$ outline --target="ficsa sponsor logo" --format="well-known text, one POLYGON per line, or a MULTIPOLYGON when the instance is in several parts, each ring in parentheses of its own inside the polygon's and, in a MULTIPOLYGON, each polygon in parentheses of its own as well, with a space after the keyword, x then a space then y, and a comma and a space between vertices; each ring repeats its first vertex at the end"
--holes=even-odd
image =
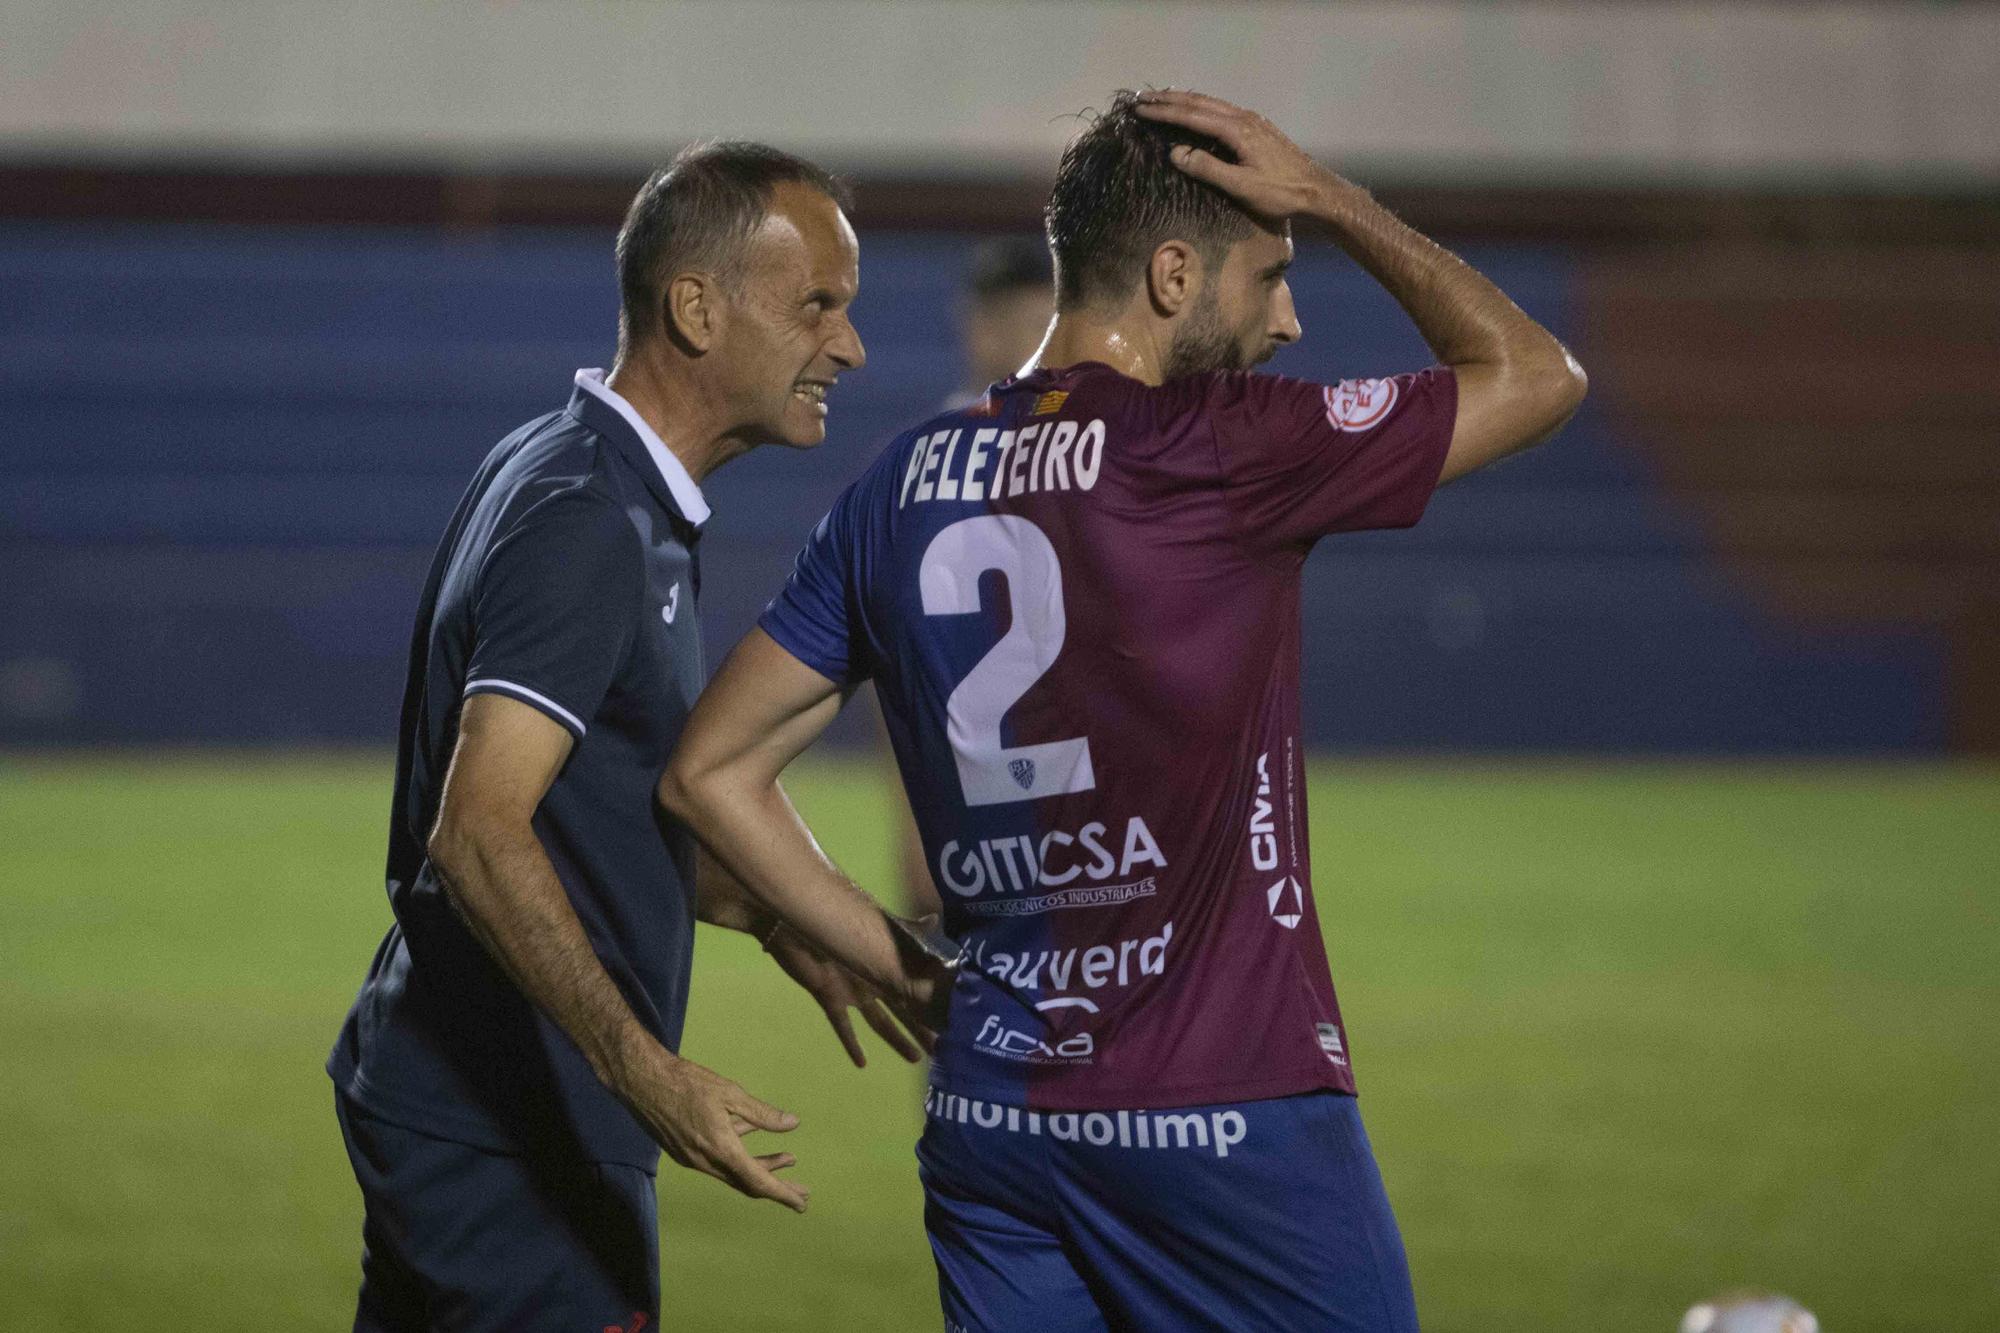
POLYGON ((1278 846, 1267 751, 1259 755, 1257 761, 1257 780, 1249 829, 1250 837, 1249 844, 1252 866, 1259 871, 1270 871, 1278 866, 1278 846))
POLYGON ((985 974, 1036 1009, 1044 1012, 1073 1007, 1096 1013, 1100 1006, 1086 995, 1062 992, 1036 1001, 1032 995, 1043 991, 1066 992, 1122 989, 1144 977, 1163 975, 1174 926, 1169 920, 1158 935, 1143 939, 1132 938, 1080 948, 1031 950, 1018 952, 988 951, 981 939, 965 957, 964 966, 985 974))
POLYGON ((952 893, 968 899, 988 891, 1025 893, 1037 887, 1059 888, 1081 878, 1095 883, 1111 879, 1130 880, 1134 868, 1150 865, 1164 870, 1168 863, 1142 817, 1135 816, 1127 821, 1121 852, 1115 856, 1104 839, 1109 830, 1103 822, 1091 821, 1074 834, 1055 829, 1036 839, 1027 835, 985 839, 967 848, 956 838, 940 848, 937 864, 939 882, 952 893))
POLYGON ((988 1015, 974 1038, 975 1045, 982 1050, 1008 1058, 1033 1063, 1086 1063, 1094 1053, 1094 1039, 1090 1033, 1077 1033, 1052 1045, 1029 1032, 1006 1026, 996 1015, 988 1015))

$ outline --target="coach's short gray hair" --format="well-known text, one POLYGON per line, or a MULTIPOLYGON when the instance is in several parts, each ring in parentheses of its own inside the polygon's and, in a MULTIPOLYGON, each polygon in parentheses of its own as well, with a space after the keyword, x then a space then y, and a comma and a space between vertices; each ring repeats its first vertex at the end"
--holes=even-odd
POLYGON ((807 184, 851 211, 852 197, 844 183, 824 169, 780 150, 754 142, 724 141, 692 144, 647 179, 630 206, 615 245, 621 293, 620 348, 651 336, 659 327, 664 286, 675 274, 697 269, 713 272, 729 287, 741 279, 748 239, 767 214, 773 189, 783 183, 807 184))

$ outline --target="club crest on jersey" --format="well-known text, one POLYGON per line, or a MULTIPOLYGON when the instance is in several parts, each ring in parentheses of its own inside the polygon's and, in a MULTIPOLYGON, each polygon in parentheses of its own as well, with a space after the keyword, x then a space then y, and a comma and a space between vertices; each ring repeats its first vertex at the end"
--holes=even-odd
POLYGON ((1015 758, 1009 762, 1009 771, 1015 782, 1024 790, 1031 789, 1034 782, 1036 766, 1032 759, 1024 758, 1015 758))
POLYGON ((1394 407, 1398 394, 1397 383, 1392 379, 1347 379, 1323 390, 1327 419, 1332 426, 1342 431, 1359 432, 1374 428, 1384 420, 1394 407))

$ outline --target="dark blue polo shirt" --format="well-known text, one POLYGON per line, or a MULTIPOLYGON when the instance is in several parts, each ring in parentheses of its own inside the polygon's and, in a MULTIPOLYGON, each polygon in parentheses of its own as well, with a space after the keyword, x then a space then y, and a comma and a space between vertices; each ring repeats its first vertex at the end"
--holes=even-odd
POLYGON ((540 710, 571 732, 575 746, 534 816, 534 827, 598 955, 643 1024, 671 1050, 681 1038, 693 941, 695 853, 691 835, 659 814, 654 787, 705 679, 696 607, 700 575, 694 549, 708 510, 693 482, 644 422, 592 372, 580 372, 568 407, 517 429, 488 456, 456 510, 434 559, 416 619, 402 713, 386 882, 396 921, 382 943, 327 1064, 339 1087, 377 1117, 422 1132, 502 1152, 545 1152, 657 1168, 658 1147, 602 1085, 572 1042, 516 989, 455 913, 425 852, 468 694, 498 692, 540 710))

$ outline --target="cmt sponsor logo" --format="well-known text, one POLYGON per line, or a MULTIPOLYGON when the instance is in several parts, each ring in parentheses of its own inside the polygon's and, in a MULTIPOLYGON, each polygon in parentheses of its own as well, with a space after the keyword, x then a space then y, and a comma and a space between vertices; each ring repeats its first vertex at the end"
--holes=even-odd
MULTIPOLYGON (((1175 931, 1170 920, 1156 936, 1077 948, 1019 952, 987 951, 983 939, 966 956, 963 965, 984 973, 1025 1000, 1034 992, 1123 988, 1143 977, 1163 975, 1168 947, 1175 931)), ((1091 1013, 1101 1012, 1097 1003, 1086 995, 1064 994, 1033 1002, 1034 1008, 1043 1012, 1066 1008, 1080 1008, 1091 1013)))
POLYGON ((1270 871, 1278 866, 1278 849, 1271 782, 1268 769, 1268 750, 1257 757, 1257 780, 1249 829, 1251 863, 1258 871, 1270 871))
POLYGON ((1156 1114, 1145 1110, 1077 1113, 1042 1113, 942 1092, 932 1087, 926 1094, 925 1113, 933 1119, 986 1130, 1050 1137, 1061 1142, 1084 1142, 1093 1146, 1154 1151, 1203 1150, 1223 1159, 1248 1137, 1248 1123, 1241 1112, 1233 1109, 1156 1114))
POLYGON ((1006 1026, 997 1015, 988 1015, 975 1037, 975 1045, 981 1049, 1005 1057, 1031 1063, 1087 1063, 1094 1054, 1094 1040, 1090 1033, 1076 1033, 1052 1046, 1034 1034, 1006 1026))
MULTIPOLYGON (((1026 835, 984 839, 968 847, 955 838, 942 846, 937 859, 938 882, 958 897, 972 898, 987 892, 1024 893, 1037 888, 1059 888, 1081 878, 1095 883, 1110 879, 1130 880, 1135 870, 1146 866, 1165 869, 1168 863, 1142 817, 1127 820, 1120 851, 1115 855, 1106 839, 1110 829, 1102 822, 1092 821, 1074 833, 1054 829, 1037 839, 1026 835)), ((1076 900, 1062 905, 1097 905, 1076 900)))
POLYGON ((1327 419, 1336 429, 1349 432, 1365 431, 1380 425, 1394 408, 1398 395, 1398 386, 1393 379, 1347 379, 1323 390, 1327 419))

